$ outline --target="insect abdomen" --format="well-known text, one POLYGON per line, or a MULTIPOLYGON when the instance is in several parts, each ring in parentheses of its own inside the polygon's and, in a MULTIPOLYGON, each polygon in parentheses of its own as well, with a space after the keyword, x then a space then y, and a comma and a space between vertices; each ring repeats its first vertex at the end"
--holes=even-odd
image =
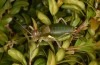
POLYGON ((50 34, 53 35, 61 35, 65 33, 69 33, 73 32, 74 28, 74 27, 68 25, 62 24, 52 24, 54 25, 50 25, 50 34))

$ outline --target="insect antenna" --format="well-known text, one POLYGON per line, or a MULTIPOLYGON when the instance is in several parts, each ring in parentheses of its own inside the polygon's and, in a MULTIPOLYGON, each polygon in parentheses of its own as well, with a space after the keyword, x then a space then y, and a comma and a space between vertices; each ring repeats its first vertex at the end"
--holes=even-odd
POLYGON ((32 33, 30 32, 26 29, 18 22, 17 22, 22 28, 32 36, 32 33))

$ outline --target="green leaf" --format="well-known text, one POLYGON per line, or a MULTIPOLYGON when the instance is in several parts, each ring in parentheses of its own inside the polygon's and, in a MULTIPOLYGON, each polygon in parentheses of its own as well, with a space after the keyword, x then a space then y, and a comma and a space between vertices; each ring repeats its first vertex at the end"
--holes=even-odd
POLYGON ((20 9, 20 8, 21 7, 17 6, 12 8, 11 9, 9 13, 10 14, 15 14, 19 13, 20 9))
POLYGON ((15 1, 13 6, 10 11, 10 14, 15 14, 19 13, 19 12, 21 8, 21 7, 25 7, 29 5, 29 3, 25 1, 15 1))
POLYGON ((0 44, 3 45, 8 41, 8 38, 6 34, 1 31, 0 32, 0 44))
POLYGON ((22 15, 27 25, 29 25, 31 23, 31 19, 29 15, 26 13, 22 13, 22 15))
POLYGON ((85 10, 85 5, 82 1, 76 0, 64 0, 64 3, 67 4, 72 4, 76 5, 82 9, 83 10, 85 10))
POLYGON ((98 65, 97 61, 95 60, 94 60, 90 62, 89 65, 98 65))
POLYGON ((59 41, 63 41, 72 37, 71 36, 70 34, 64 34, 60 36, 56 39, 59 41))
POLYGON ((96 53, 94 52, 87 52, 87 53, 91 60, 96 60, 96 53))
POLYGON ((14 5, 12 6, 14 7, 18 6, 21 7, 25 7, 29 5, 29 3, 25 1, 15 1, 14 5))
POLYGON ((94 17, 96 14, 96 12, 90 7, 87 8, 87 14, 86 12, 87 18, 89 18, 94 17))
POLYGON ((11 8, 12 6, 11 7, 11 2, 8 0, 7 0, 3 7, 2 8, 1 10, 0 8, 0 16, 2 19, 2 16, 6 11, 7 10, 11 8))
POLYGON ((27 63, 25 59, 25 58, 21 52, 13 48, 12 48, 8 50, 8 54, 14 59, 22 63, 22 65, 27 65, 27 63))
POLYGON ((94 47, 96 49, 100 49, 100 40, 98 41, 97 41, 94 47))
POLYGON ((9 24, 12 20, 13 19, 12 16, 7 14, 8 15, 3 16, 2 20, 0 22, 4 25, 5 25, 9 24))
POLYGON ((82 51, 89 52, 93 52, 94 50, 93 46, 89 46, 83 45, 85 46, 80 46, 79 50, 82 51))
POLYGON ((70 45, 70 39, 66 39, 68 40, 63 41, 62 48, 64 49, 68 49, 68 48, 70 45))
POLYGON ((4 6, 2 7, 6 10, 7 10, 11 8, 12 6, 10 0, 7 0, 4 6))
POLYGON ((51 14, 51 15, 55 15, 58 11, 58 7, 56 1, 57 0, 48 0, 49 6, 49 10, 51 14))
POLYGON ((76 48, 77 46, 79 51, 89 52, 93 52, 94 51, 93 44, 93 39, 92 38, 88 40, 84 38, 82 39, 83 38, 79 39, 78 39, 75 44, 76 48))
POLYGON ((56 56, 56 61, 58 61, 58 62, 62 60, 63 59, 64 59, 65 54, 65 50, 62 48, 61 48, 57 51, 56 56))
POLYGON ((88 0, 87 2, 92 6, 94 6, 94 4, 95 0, 88 0))
POLYGON ((37 55, 39 51, 39 47, 37 47, 36 43, 35 43, 31 41, 30 45, 29 46, 29 53, 30 57, 29 57, 32 62, 32 59, 34 59, 36 55, 37 55))
POLYGON ((42 58, 37 58, 34 63, 33 65, 46 65, 46 59, 42 58))
POLYGON ((43 23, 47 25, 50 25, 51 23, 50 19, 43 13, 39 11, 37 11, 37 16, 41 21, 43 23))
POLYGON ((90 26, 88 30, 89 32, 92 36, 95 35, 96 31, 99 27, 100 24, 99 21, 95 20, 97 19, 91 18, 89 22, 90 22, 90 26))
POLYGON ((12 60, 10 56, 6 53, 4 52, 5 53, 0 53, 0 57, 1 61, 0 59, 0 65, 11 65, 12 64, 12 60), (1 58, 2 58, 2 59, 1 60, 1 58))
MULTIPOLYGON (((76 40, 78 41, 76 41, 74 46, 78 46, 82 44, 82 40, 78 39, 76 40)), ((83 41, 83 43, 84 43, 84 42, 83 41)))
POLYGON ((5 32, 8 30, 4 27, 2 23, 0 23, 0 31, 5 32))
POLYGON ((21 64, 15 63, 11 64, 14 65, 19 65, 21 64))
POLYGON ((74 18, 75 16, 75 20, 71 21, 70 25, 74 27, 75 27, 79 24, 81 20, 79 16, 78 16, 76 12, 74 18))
POLYGON ((55 55, 50 49, 48 55, 47 65, 56 65, 56 60, 55 55))
POLYGON ((44 46, 49 45, 48 42, 42 41, 38 44, 40 44, 40 46, 44 46))
POLYGON ((60 7, 66 9, 69 9, 76 12, 77 13, 82 13, 80 14, 84 15, 83 11, 78 7, 76 5, 70 4, 64 4, 60 7))
POLYGON ((7 0, 0 0, 0 9, 3 7, 6 1, 7 0))

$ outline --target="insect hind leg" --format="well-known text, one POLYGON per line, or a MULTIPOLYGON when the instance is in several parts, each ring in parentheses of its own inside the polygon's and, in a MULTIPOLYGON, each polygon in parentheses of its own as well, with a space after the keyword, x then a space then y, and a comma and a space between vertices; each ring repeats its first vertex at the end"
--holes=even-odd
POLYGON ((67 25, 66 21, 61 17, 57 20, 58 23, 62 20, 65 25, 67 25))

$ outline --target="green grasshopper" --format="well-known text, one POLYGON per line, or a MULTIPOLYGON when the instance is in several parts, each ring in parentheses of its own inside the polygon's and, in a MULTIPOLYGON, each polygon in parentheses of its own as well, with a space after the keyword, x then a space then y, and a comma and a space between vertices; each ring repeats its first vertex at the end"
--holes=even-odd
POLYGON ((41 42, 43 40, 47 42, 50 41, 56 41, 60 48, 61 46, 60 47, 59 42, 63 41, 70 38, 75 31, 76 28, 72 27, 72 26, 61 23, 59 23, 48 25, 43 25, 38 29, 37 30, 37 26, 36 22, 33 22, 33 26, 34 25, 33 27, 31 25, 30 27, 33 31, 31 34, 26 28, 25 30, 32 36, 30 36, 33 40, 34 42, 38 41, 41 42), (34 29, 33 28, 34 27, 34 29))

